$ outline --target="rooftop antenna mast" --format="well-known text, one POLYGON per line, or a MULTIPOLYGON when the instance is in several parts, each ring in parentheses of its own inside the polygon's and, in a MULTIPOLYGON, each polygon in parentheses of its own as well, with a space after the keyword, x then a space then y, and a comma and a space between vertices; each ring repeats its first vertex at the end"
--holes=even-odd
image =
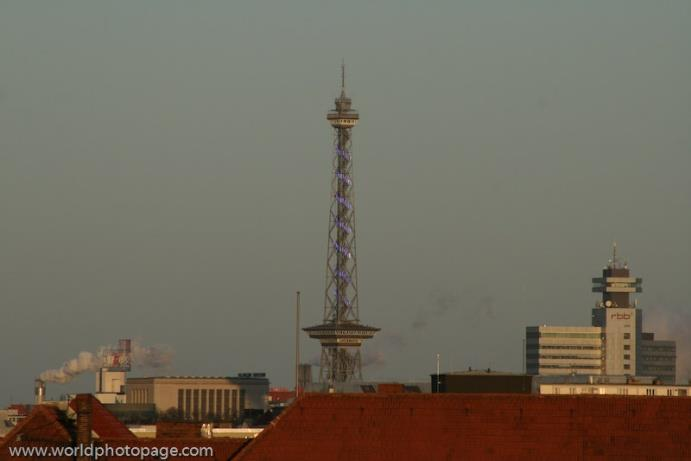
POLYGON ((612 264, 612 268, 617 268, 617 255, 616 257, 617 249, 617 244, 615 240, 613 243, 613 251, 612 264))

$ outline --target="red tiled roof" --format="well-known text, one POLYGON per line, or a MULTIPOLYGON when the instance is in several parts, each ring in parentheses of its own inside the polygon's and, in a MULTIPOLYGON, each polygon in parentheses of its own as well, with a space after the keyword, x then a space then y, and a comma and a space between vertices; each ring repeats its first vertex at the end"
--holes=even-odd
MULTIPOLYGON (((197 437, 188 437, 181 435, 173 439, 138 439, 97 401, 92 401, 92 429, 101 437, 93 442, 97 445, 107 444, 114 448, 127 446, 134 447, 165 448, 169 450, 174 447, 181 451, 184 447, 213 447, 213 456, 192 458, 199 461, 226 461, 236 454, 249 440, 238 438, 224 438, 208 439, 200 437, 198 427, 196 431, 197 437)), ((0 461, 34 459, 10 457, 9 447, 40 447, 73 446, 73 423, 68 421, 66 415, 55 407, 46 405, 34 406, 30 415, 22 421, 0 441, 0 461)), ((139 456, 131 458, 115 457, 101 457, 100 460, 142 460, 139 456)), ((62 458, 52 457, 53 461, 72 460, 71 457, 62 458)), ((144 460, 157 460, 161 458, 148 457, 144 460)), ((178 456, 176 459, 185 459, 178 456)), ((74 409, 72 401, 70 405, 74 409)))
POLYGON ((400 393, 405 392, 404 385, 397 383, 381 383, 377 385, 377 392, 384 394, 389 394, 400 393))
MULTIPOLYGON (((136 437, 128 428, 102 405, 101 402, 91 395, 87 396, 91 399, 92 415, 92 429, 99 438, 114 438, 135 439, 136 437)), ((69 404, 70 408, 76 412, 76 400, 73 399, 69 404)))
MULTIPOLYGON (((54 407, 43 405, 38 405, 34 407, 29 415, 18 423, 0 442, 0 460, 18 460, 23 458, 11 457, 9 451, 10 446, 16 447, 21 446, 43 446, 70 445, 72 440, 72 436, 61 413, 54 407)), ((54 458, 52 459, 58 460, 61 458, 54 458)))
POLYGON ((275 403, 283 403, 289 401, 295 397, 295 391, 285 388, 273 388, 269 390, 268 395, 270 399, 270 402, 275 403))
POLYGON ((383 460, 462 460, 505 459, 515 460, 638 459, 691 459, 691 398, 591 396, 545 396, 509 394, 400 394, 307 394, 291 406, 233 459, 238 461, 383 460))
POLYGON ((57 408, 46 405, 36 405, 26 418, 22 419, 4 438, 0 448, 18 439, 26 441, 36 440, 37 441, 48 441, 67 442, 71 441, 71 435, 60 413, 57 408))
MULTIPOLYGON (((183 448, 202 447, 209 447, 213 449, 213 456, 196 456, 193 458, 171 457, 168 459, 192 459, 196 461, 225 461, 230 459, 250 440, 237 438, 212 438, 210 439, 197 437, 195 438, 161 439, 139 439, 133 440, 111 439, 102 439, 97 442, 99 444, 108 444, 108 446, 115 448, 120 446, 157 448, 165 448, 170 454, 170 449, 174 447, 181 451, 183 448)), ((143 459, 139 456, 134 457, 103 457, 98 459, 105 461, 111 460, 124 461, 140 461, 143 459)), ((144 461, 155 460, 159 460, 161 457, 145 457, 144 461)))

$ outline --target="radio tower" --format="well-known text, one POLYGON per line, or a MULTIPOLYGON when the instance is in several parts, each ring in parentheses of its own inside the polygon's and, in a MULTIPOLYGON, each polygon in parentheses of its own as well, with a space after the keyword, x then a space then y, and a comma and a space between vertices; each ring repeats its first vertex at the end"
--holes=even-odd
POLYGON ((322 348, 320 366, 320 382, 330 385, 362 379, 360 348, 364 340, 372 338, 379 328, 360 324, 358 305, 357 274, 352 172, 353 168, 351 153, 351 131, 359 119, 359 113, 351 108, 351 99, 345 95, 345 66, 342 64, 341 83, 341 94, 335 101, 335 109, 329 112, 326 117, 334 129, 334 151, 332 189, 332 202, 330 212, 326 283, 323 324, 303 329, 312 337, 319 340, 322 348))

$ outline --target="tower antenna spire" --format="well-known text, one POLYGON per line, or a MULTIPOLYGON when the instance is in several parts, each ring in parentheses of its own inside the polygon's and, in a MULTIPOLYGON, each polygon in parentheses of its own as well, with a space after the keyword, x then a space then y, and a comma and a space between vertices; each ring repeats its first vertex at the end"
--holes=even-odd
POLYGON ((616 260, 617 244, 615 240, 613 243, 613 248, 612 267, 615 268, 617 267, 617 258, 616 260))
POLYGON ((345 94, 345 63, 344 59, 342 59, 341 72, 341 93, 343 97, 345 94))

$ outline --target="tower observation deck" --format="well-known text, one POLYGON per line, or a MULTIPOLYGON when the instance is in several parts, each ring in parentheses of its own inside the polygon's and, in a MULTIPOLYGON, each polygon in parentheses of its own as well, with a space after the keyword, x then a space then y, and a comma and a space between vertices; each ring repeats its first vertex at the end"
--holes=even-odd
POLYGON ((315 326, 304 328, 311 338, 318 339, 322 348, 320 364, 320 382, 330 385, 362 379, 360 348, 364 340, 372 338, 379 328, 364 325, 360 323, 359 316, 353 194, 351 142, 351 130, 359 122, 359 113, 352 108, 352 101, 345 94, 345 69, 342 65, 341 93, 335 100, 335 108, 327 113, 326 117, 334 130, 334 150, 332 188, 332 202, 330 211, 326 282, 323 323, 315 326))

